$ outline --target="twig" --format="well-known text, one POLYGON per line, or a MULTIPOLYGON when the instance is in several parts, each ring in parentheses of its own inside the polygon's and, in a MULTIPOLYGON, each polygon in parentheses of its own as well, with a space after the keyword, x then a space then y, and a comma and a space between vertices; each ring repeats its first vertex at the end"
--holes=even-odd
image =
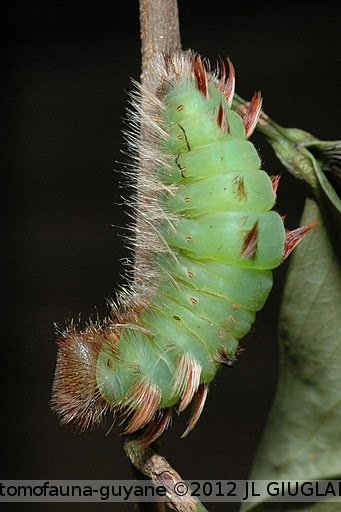
POLYGON ((141 43, 142 65, 141 81, 145 85, 149 86, 151 84, 145 84, 148 80, 148 67, 154 55, 161 52, 170 54, 181 50, 181 43, 177 0, 140 0, 140 27, 141 43))
MULTIPOLYGON (((155 95, 160 83, 160 81, 151 64, 155 55, 160 53, 169 54, 181 51, 181 46, 179 22, 177 0, 140 0, 140 25, 141 47, 142 66, 141 71, 141 82, 143 86, 143 90, 141 98, 141 105, 143 110, 144 104, 149 102, 145 100, 144 93, 146 90, 150 94, 155 95)), ((149 172, 145 167, 141 158, 138 170, 136 192, 135 200, 137 205, 143 205, 146 201, 143 192, 144 183, 149 172)), ((140 249, 137 243, 134 256, 135 262, 135 268, 143 267, 146 262, 146 253, 140 249)), ((144 216, 137 216, 136 221, 136 233, 148 232, 148 228, 145 224, 144 216)), ((140 135, 141 146, 145 140, 148 141, 148 136, 142 128, 140 135)), ((140 276, 134 275, 135 284, 140 276)))
MULTIPOLYGON (((272 119, 262 110, 260 116, 257 126, 257 129, 266 136, 268 141, 273 148, 277 156, 283 164, 295 177, 305 181, 309 184, 317 195, 319 191, 318 183, 309 151, 306 147, 306 143, 317 139, 310 134, 301 130, 295 129, 288 129, 281 126, 272 119)), ((233 108, 243 113, 249 103, 235 93, 233 101, 233 108)))
POLYGON ((197 500, 191 496, 179 496, 176 492, 176 484, 183 481, 179 474, 173 469, 165 458, 158 454, 150 448, 142 449, 135 441, 127 441, 124 446, 126 453, 135 467, 144 475, 148 476, 156 486, 163 486, 166 490, 166 494, 167 504, 172 508, 178 512, 207 512, 207 509, 197 500))

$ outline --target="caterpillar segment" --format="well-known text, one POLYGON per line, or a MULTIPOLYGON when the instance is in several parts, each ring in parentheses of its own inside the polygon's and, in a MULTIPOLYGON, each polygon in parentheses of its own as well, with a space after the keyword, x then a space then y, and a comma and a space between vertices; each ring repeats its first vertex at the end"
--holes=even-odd
POLYGON ((182 412, 191 404, 192 408, 184 437, 194 428, 203 410, 210 384, 221 366, 232 366, 240 350, 238 341, 250 331, 256 314, 264 305, 272 286, 272 269, 280 265, 304 236, 313 228, 313 224, 291 231, 285 230, 282 218, 273 210, 280 176, 271 177, 261 169, 261 162, 255 147, 248 139, 255 127, 260 114, 262 101, 260 94, 256 92, 242 116, 231 109, 235 83, 235 72, 231 61, 221 62, 219 71, 210 73, 200 56, 188 52, 172 57, 159 57, 154 69, 159 77, 159 85, 154 95, 145 90, 137 99, 144 147, 140 143, 139 132, 132 136, 133 147, 143 161, 139 163, 142 176, 137 183, 137 198, 135 206, 137 218, 135 280, 120 306, 113 307, 113 317, 100 329, 102 342, 91 353, 95 354, 81 363, 87 368, 83 376, 90 385, 82 384, 86 405, 72 408, 65 397, 70 391, 63 379, 73 367, 71 353, 77 336, 86 344, 90 334, 70 332, 64 336, 57 368, 53 399, 54 406, 65 423, 73 421, 82 427, 88 426, 102 409, 110 409, 119 415, 124 425, 124 434, 136 434, 138 440, 144 447, 156 440, 170 424, 172 409, 182 412), (92 413, 90 396, 98 397, 92 413))

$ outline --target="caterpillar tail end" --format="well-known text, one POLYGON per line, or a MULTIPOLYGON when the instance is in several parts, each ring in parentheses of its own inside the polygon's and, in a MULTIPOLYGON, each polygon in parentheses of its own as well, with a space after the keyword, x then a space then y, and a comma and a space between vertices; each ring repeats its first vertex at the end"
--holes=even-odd
MULTIPOLYGON (((58 414, 61 423, 71 425, 75 431, 83 431, 96 425, 102 425, 105 414, 110 407, 108 403, 103 397, 99 389, 96 376, 97 363, 99 354, 104 344, 108 343, 108 337, 100 326, 92 324, 83 331, 79 331, 73 325, 62 332, 57 340, 58 348, 57 360, 52 390, 51 405, 52 410, 58 414)), ((116 344, 117 340, 116 332, 109 332, 110 343, 116 344)))

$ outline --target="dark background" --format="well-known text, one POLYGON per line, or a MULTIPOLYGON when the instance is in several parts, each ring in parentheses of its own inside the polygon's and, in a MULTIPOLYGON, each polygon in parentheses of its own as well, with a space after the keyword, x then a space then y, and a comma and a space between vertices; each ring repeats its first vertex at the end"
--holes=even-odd
MULTIPOLYGON (((117 426, 106 436, 109 426, 83 434, 74 434, 66 427, 61 427, 49 404, 56 354, 54 322, 62 326, 67 318, 106 313, 106 299, 113 296, 118 283, 122 283, 122 258, 128 255, 121 238, 127 218, 121 205, 119 182, 125 179, 118 172, 124 159, 121 133, 131 77, 138 79, 140 62, 138 12, 138 1, 56 1, 4 3, 2 21, 4 91, 3 181, 5 220, 2 249, 5 283, 1 349, 1 479, 115 479, 131 477, 130 468, 123 452, 117 426)), ((191 47, 215 61, 218 55, 229 55, 236 66, 238 92, 247 99, 259 88, 263 93, 265 110, 281 124, 303 128, 324 139, 339 138, 339 11, 328 2, 272 3, 250 2, 237 4, 183 0, 179 2, 183 47, 191 47)), ((276 326, 287 263, 275 272, 275 285, 267 305, 258 316, 256 326, 243 344, 247 349, 236 368, 222 371, 213 384, 203 416, 193 433, 185 440, 179 439, 187 416, 175 417, 173 426, 164 437, 164 454, 185 479, 241 479, 247 477, 274 393, 277 367, 277 339, 276 326)), ((288 227, 297 227, 304 200, 305 187, 284 171, 277 208, 282 214, 287 213, 288 227)), ((272 175, 284 170, 262 138, 256 134, 254 140, 261 153, 265 167, 272 175)), ((25 505, 30 510, 48 510, 93 511, 100 505, 80 504, 58 505, 25 505)), ((237 511, 237 504, 211 504, 210 510, 237 511)), ((125 511, 132 510, 132 505, 111 504, 100 507, 125 511)), ((15 503, 6 509, 16 510, 15 503)))

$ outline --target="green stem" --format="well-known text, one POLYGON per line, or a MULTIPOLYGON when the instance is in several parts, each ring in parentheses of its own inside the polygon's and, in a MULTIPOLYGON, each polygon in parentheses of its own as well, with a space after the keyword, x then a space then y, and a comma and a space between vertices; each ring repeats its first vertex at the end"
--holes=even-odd
MULTIPOLYGON (((286 168, 296 177, 307 182, 316 195, 319 191, 319 185, 315 169, 315 163, 311 153, 305 146, 306 143, 317 140, 317 139, 305 131, 293 128, 285 128, 275 122, 267 115, 262 111, 256 128, 264 134, 273 148, 277 156, 286 168)), ((248 103, 235 93, 233 103, 233 107, 237 110, 245 107, 248 103)))

